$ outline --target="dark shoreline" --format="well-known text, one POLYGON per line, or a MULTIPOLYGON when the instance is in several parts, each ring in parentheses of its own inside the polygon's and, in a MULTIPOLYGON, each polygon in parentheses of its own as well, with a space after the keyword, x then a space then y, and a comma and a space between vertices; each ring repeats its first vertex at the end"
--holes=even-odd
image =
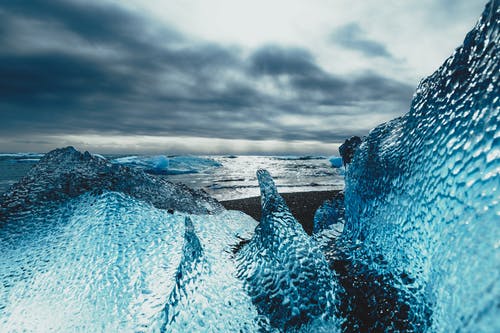
MULTIPOLYGON (((280 193, 285 200, 295 218, 301 223, 304 229, 308 234, 312 234, 314 214, 316 210, 325 200, 329 200, 333 198, 343 198, 343 191, 339 190, 333 190, 331 191, 316 191, 306 192, 284 193, 280 193)), ((260 197, 252 197, 248 198, 225 201, 220 202, 227 210, 239 210, 259 221, 261 216, 261 208, 260 197)))

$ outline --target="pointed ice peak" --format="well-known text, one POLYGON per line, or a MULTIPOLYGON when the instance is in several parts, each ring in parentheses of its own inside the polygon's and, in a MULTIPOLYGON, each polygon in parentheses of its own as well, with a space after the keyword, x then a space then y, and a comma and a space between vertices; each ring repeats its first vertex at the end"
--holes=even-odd
POLYGON ((185 221, 185 227, 184 244, 183 251, 184 261, 189 264, 199 259, 203 254, 203 249, 200 241, 198 237, 195 232, 194 226, 190 218, 186 216, 185 221))
POLYGON ((269 172, 265 170, 257 170, 257 176, 261 190, 262 210, 262 219, 249 243, 242 247, 237 256, 239 267, 238 276, 244 280, 260 315, 268 319, 271 326, 281 332, 296 331, 303 325, 307 325, 317 320, 334 320, 328 323, 328 331, 334 331, 338 328, 333 316, 336 306, 334 292, 337 287, 325 258, 317 246, 305 232, 302 227, 293 216, 285 201, 279 194, 269 172))
POLYGON ((277 190, 276 186, 270 174, 267 170, 263 169, 259 169, 256 173, 260 188, 261 196, 262 217, 261 220, 264 221, 266 217, 275 211, 278 210, 285 212, 291 216, 289 209, 284 200, 280 195, 277 190))
POLYGON ((277 194, 278 193, 276 187, 276 186, 270 174, 267 170, 263 169, 259 169, 256 173, 260 188, 261 194, 263 200, 267 200, 268 198, 277 194))
POLYGON ((185 220, 185 235, 192 233, 194 234, 194 226, 190 218, 188 217, 186 217, 185 220))

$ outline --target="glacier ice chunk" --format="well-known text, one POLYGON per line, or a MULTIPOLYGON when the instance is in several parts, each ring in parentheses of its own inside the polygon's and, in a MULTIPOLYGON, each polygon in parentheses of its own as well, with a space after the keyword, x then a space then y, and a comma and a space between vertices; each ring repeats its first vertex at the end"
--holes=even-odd
POLYGON ((201 214, 223 211, 223 207, 214 199, 208 196, 205 192, 192 190, 182 185, 174 184, 164 179, 155 178, 145 174, 141 171, 118 165, 114 165, 107 160, 94 156, 87 152, 81 153, 71 147, 67 147, 49 152, 16 184, 0 197, 0 224, 8 219, 10 215, 19 211, 29 212, 34 209, 43 209, 46 205, 69 199, 90 191, 101 192, 106 190, 121 192, 152 204, 158 208, 171 209, 183 212, 201 214))
POLYGON ((343 166, 343 162, 342 157, 335 156, 331 156, 329 159, 330 164, 331 162, 332 167, 337 168, 341 168, 343 166))
POLYGON ((2 256, 0 263, 0 331, 117 332, 192 332, 205 331, 224 332, 241 331, 254 332, 266 327, 244 286, 244 282, 238 278, 232 250, 242 238, 251 238, 256 221, 241 212, 231 211, 213 215, 189 215, 178 213, 173 214, 121 193, 104 192, 100 194, 87 193, 54 206, 47 206, 45 211, 39 214, 18 214, 0 228, 0 249, 2 256))
POLYGON ((0 228, 0 249, 2 256, 0 263, 0 283, 3 287, 0 296, 0 332, 24 331, 82 331, 86 332, 107 331, 158 331, 163 323, 163 307, 174 284, 173 276, 180 260, 182 238, 178 237, 182 230, 182 218, 118 193, 114 192, 95 196, 88 194, 69 200, 57 207, 49 207, 43 214, 20 216, 0 228))
POLYGON ((239 264, 239 276, 246 282, 249 292, 260 314, 267 316, 271 325, 281 331, 295 329, 318 320, 331 321, 331 329, 336 328, 335 313, 336 309, 335 296, 337 289, 334 278, 323 255, 315 243, 305 232, 291 213, 284 200, 279 194, 269 173, 260 169, 257 173, 261 192, 262 212, 261 222, 255 229, 255 233, 251 240, 238 252, 237 257, 239 264))
POLYGON ((462 331, 500 332, 500 157, 500 87, 499 35, 500 25, 499 2, 495 0, 488 3, 479 21, 452 56, 433 74, 421 82, 413 99, 410 110, 406 115, 375 128, 357 149, 352 163, 347 171, 345 195, 346 223, 342 238, 352 246, 351 256, 353 260, 382 276, 391 276, 395 287, 403 294, 412 295, 413 301, 408 303, 415 322, 425 325, 414 329, 443 332, 462 331))

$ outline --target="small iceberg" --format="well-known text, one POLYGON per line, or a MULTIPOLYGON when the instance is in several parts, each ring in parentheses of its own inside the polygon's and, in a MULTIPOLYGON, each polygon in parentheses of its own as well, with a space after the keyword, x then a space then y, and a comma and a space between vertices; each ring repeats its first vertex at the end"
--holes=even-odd
POLYGON ((331 156, 329 159, 330 164, 331 162, 332 167, 337 168, 341 168, 343 166, 343 162, 342 157, 335 156, 331 156))
POLYGON ((210 158, 206 158, 194 156, 178 156, 168 157, 164 155, 157 155, 155 156, 130 156, 118 158, 111 161, 112 163, 117 164, 126 165, 132 167, 138 168, 147 173, 158 175, 169 175, 195 173, 204 172, 212 168, 222 167, 222 164, 210 158))

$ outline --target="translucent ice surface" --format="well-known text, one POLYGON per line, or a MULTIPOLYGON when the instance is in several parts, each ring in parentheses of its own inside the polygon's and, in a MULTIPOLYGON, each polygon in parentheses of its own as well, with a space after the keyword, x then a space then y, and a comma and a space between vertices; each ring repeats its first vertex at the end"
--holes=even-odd
POLYGON ((338 323, 335 319, 336 310, 335 295, 337 291, 337 285, 324 256, 316 244, 305 232, 302 227, 292 215, 285 202, 279 194, 269 173, 260 169, 257 173, 261 190, 262 210, 262 217, 253 237, 238 253, 239 269, 239 276, 246 281, 249 292, 260 313, 268 318, 272 326, 282 331, 290 330, 298 328, 305 324, 312 324, 316 328, 311 331, 318 331, 320 326, 325 325, 331 331, 336 331, 338 323))
POLYGON ((231 247, 239 241, 238 237, 249 237, 248 231, 255 226, 255 221, 244 214, 236 212, 222 214, 216 218, 201 217, 192 217, 199 227, 195 227, 190 218, 186 218, 182 258, 175 275, 176 283, 166 307, 166 317, 165 325, 162 331, 167 332, 257 332, 265 323, 260 324, 259 315, 244 287, 243 282, 236 277, 236 269, 232 257, 231 247))
POLYGON ((344 222, 344 199, 342 195, 340 197, 329 200, 324 201, 322 205, 317 209, 314 215, 313 228, 313 233, 318 233, 325 229, 333 229, 338 230, 338 234, 342 233, 344 222))
POLYGON ((257 222, 240 212, 226 212, 216 215, 189 215, 191 222, 185 227, 186 214, 172 214, 122 194, 114 192, 106 192, 100 195, 85 194, 35 216, 23 213, 10 219, 0 229, 0 250, 2 257, 0 264, 0 332, 26 331, 31 332, 60 331, 102 332, 215 331, 255 331, 258 313, 244 289, 243 282, 236 277, 236 268, 231 258, 233 247, 243 238, 249 238, 257 222), (175 320, 169 319, 174 312, 175 320))
POLYGON ((422 81, 414 97, 409 114, 373 129, 358 149, 346 176, 346 222, 343 239, 351 245, 351 259, 371 272, 391 278, 400 295, 411 295, 410 312, 417 331, 450 332, 500 332, 500 158, 499 19, 498 1, 490 1, 476 26, 466 37, 463 44, 433 75, 422 81))
POLYGON ((332 167, 337 168, 341 168, 343 166, 343 162, 341 157, 336 156, 332 156, 329 158, 330 164, 331 162, 332 167))

